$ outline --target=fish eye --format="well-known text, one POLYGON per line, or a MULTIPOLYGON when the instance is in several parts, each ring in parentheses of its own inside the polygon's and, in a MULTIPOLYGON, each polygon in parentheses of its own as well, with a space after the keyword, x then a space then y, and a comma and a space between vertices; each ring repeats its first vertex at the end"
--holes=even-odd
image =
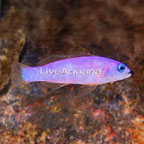
POLYGON ((125 65, 121 63, 117 66, 117 70, 120 72, 123 72, 125 69, 125 65))

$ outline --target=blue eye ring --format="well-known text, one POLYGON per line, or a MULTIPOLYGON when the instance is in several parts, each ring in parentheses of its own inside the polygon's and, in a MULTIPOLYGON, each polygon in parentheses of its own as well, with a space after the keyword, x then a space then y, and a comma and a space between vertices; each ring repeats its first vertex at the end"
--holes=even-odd
POLYGON ((119 72, 123 72, 125 69, 125 65, 121 63, 119 65, 118 63, 117 69, 119 72))

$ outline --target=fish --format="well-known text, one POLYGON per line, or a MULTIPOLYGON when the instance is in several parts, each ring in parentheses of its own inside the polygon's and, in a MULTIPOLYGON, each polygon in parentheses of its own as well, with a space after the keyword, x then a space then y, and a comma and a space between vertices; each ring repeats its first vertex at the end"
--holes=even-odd
POLYGON ((44 61, 40 62, 38 66, 33 67, 24 65, 25 64, 17 63, 12 67, 12 82, 14 86, 20 86, 21 84, 35 82, 47 82, 48 86, 55 89, 61 87, 71 84, 74 84, 83 85, 86 87, 91 87, 91 89, 90 90, 95 88, 98 85, 109 83, 112 83, 121 80, 123 80, 132 76, 132 71, 123 63, 116 60, 105 57, 92 55, 87 55, 89 56, 78 56, 74 57, 68 56, 61 57, 59 56, 53 56, 56 58, 58 57, 59 59, 50 60, 52 56, 43 60, 44 61))

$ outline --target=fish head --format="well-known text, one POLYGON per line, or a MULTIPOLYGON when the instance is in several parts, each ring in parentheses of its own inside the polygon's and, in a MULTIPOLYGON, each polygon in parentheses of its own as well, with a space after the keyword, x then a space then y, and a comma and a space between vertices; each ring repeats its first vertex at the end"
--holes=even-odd
POLYGON ((132 71, 124 64, 120 62, 116 61, 112 62, 112 63, 108 65, 107 69, 108 71, 107 70, 107 75, 109 79, 110 82, 112 82, 125 79, 131 77, 132 75, 132 71))

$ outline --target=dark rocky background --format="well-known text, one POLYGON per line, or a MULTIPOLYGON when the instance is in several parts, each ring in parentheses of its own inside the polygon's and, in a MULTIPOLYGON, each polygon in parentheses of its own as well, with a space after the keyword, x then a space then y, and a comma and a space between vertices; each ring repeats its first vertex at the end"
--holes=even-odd
POLYGON ((0 21, 0 111, 0 143, 5 144, 25 144, 23 143, 32 144, 119 144, 144 144, 144 0, 138 0, 84 0, 25 0, 21 1, 17 0, 2 0, 2 5, 0 21), (111 84, 100 85, 92 92, 83 97, 78 96, 73 85, 67 86, 50 93, 45 83, 34 83, 21 87, 12 88, 11 79, 11 67, 12 63, 18 61, 27 65, 36 66, 39 61, 49 55, 58 55, 65 54, 72 55, 88 53, 112 58, 125 63, 135 72, 131 78, 111 84))

